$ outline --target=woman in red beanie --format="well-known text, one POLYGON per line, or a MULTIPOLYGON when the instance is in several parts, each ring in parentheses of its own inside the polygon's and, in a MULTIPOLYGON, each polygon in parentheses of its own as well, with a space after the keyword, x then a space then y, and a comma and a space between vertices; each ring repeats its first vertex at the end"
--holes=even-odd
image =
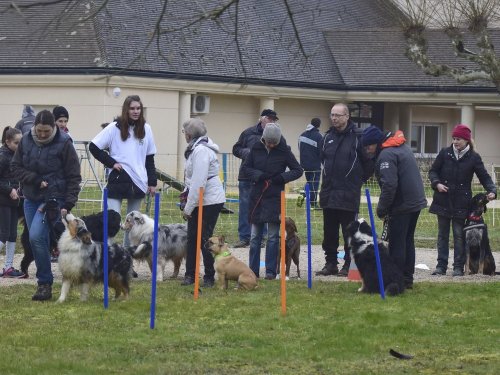
POLYGON ((428 211, 438 216, 438 235, 437 244, 438 256, 436 269, 431 274, 436 275, 445 275, 447 270, 449 251, 449 241, 450 223, 453 231, 454 249, 453 276, 464 276, 463 270, 465 261, 463 229, 468 212, 468 208, 472 195, 471 182, 475 173, 487 193, 488 200, 496 199, 496 187, 485 168, 480 155, 475 152, 471 135, 471 130, 466 125, 460 124, 455 126, 452 133, 452 145, 441 150, 434 162, 429 172, 429 179, 434 190, 433 201, 428 211))

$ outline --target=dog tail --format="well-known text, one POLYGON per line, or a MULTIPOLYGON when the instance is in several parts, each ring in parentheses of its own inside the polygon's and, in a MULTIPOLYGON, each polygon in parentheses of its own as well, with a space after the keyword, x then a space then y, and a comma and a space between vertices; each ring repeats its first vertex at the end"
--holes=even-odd
POLYGON ((148 257, 151 253, 152 251, 152 247, 150 243, 146 241, 145 241, 139 245, 135 248, 131 248, 129 249, 132 257, 135 259, 144 259, 148 257))
POLYGON ((391 283, 387 285, 385 289, 385 294, 389 295, 390 296, 395 296, 399 294, 403 293, 403 289, 396 283, 391 283))

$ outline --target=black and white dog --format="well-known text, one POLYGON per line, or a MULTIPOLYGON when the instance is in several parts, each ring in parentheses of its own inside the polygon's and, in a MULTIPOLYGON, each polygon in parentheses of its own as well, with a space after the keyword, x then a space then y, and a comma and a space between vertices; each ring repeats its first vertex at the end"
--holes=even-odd
MULTIPOLYGON (((363 219, 359 219, 349 224, 347 229, 351 251, 360 274, 362 281, 362 287, 357 291, 369 293, 379 293, 379 286, 374 245, 371 228, 367 222, 363 219)), ((404 280, 402 271, 398 268, 388 253, 387 247, 380 241, 378 245, 385 291, 386 294, 394 296, 404 292, 405 288, 404 280)))
POLYGON ((132 269, 132 259, 130 253, 116 243, 109 246, 108 251, 108 269, 104 271, 103 262, 103 243, 93 241, 84 221, 68 213, 62 221, 66 228, 58 242, 58 248, 60 252, 58 263, 62 276, 62 283, 61 294, 57 302, 61 303, 65 301, 72 285, 78 285, 81 289, 81 301, 87 301, 90 285, 94 283, 102 282, 106 271, 109 277, 109 286, 115 290, 115 299, 123 294, 124 298, 128 298, 129 292, 129 285, 132 269))
MULTIPOLYGON (((186 257, 187 247, 187 224, 168 224, 159 226, 158 237, 157 281, 163 281, 165 278, 165 267, 168 260, 172 260, 174 264, 174 272, 171 278, 177 278, 182 260, 186 257)), ((154 220, 146 215, 137 211, 133 211, 128 214, 122 227, 124 231, 128 232, 130 243, 132 247, 130 250, 133 258, 142 261, 147 261, 150 269, 152 272, 152 263, 153 253, 152 249, 153 243, 154 220)))
MULTIPOLYGON (((27 224, 24 217, 24 211, 22 206, 19 211, 20 220, 23 225, 23 231, 21 237, 21 243, 24 251, 24 255, 20 267, 21 271, 27 275, 29 266, 34 259, 29 239, 29 232, 27 224)), ((86 216, 82 216, 81 218, 85 223, 89 231, 92 235, 92 240, 100 242, 103 242, 104 236, 104 229, 103 225, 104 221, 104 212, 102 211, 97 213, 86 216)), ((108 210, 108 239, 111 239, 116 236, 120 229, 121 215, 117 212, 113 210, 108 210)), ((65 229, 64 225, 61 220, 54 224, 54 227, 51 232, 51 243, 55 248, 61 235, 65 229)))
POLYGON ((465 274, 481 274, 495 276, 496 267, 490 246, 487 226, 482 216, 486 212, 488 200, 486 194, 480 193, 471 198, 469 214, 464 227, 465 245, 465 274))

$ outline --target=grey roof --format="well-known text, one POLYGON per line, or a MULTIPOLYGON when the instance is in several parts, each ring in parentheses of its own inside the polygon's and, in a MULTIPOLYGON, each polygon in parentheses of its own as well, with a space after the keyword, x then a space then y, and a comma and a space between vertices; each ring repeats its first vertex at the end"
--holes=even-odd
MULTIPOLYGON (((495 88, 490 81, 474 81, 461 86, 453 78, 444 76, 438 77, 427 75, 414 63, 409 60, 405 55, 406 44, 403 35, 399 29, 384 29, 340 30, 325 32, 327 43, 336 62, 346 86, 353 88, 376 87, 383 90, 385 87, 415 90, 437 90, 449 88, 495 88)), ((476 68, 474 64, 466 60, 456 58, 453 52, 449 38, 442 32, 438 30, 426 31, 426 37, 428 41, 428 55, 431 60, 437 63, 447 64, 456 68, 476 68)), ((500 30, 492 30, 491 39, 494 45, 500 45, 500 30)), ((473 51, 476 42, 471 35, 466 35, 463 42, 473 51)))
POLYGON ((381 89, 404 87, 445 87, 461 89, 453 80, 446 78, 437 79, 425 75, 401 54, 404 44, 396 25, 395 9, 389 1, 357 0, 288 0, 306 55, 301 54, 284 1, 272 0, 246 0, 230 7, 217 19, 210 18, 210 12, 228 2, 224 0, 209 0, 201 1, 169 0, 161 26, 162 33, 160 39, 152 38, 164 0, 110 0, 105 8, 95 17, 88 17, 95 8, 89 8, 86 2, 70 0, 63 3, 24 9, 21 13, 14 9, 0 13, 0 74, 19 73, 86 73, 101 74, 118 73, 213 81, 258 83, 257 84, 346 89, 354 89, 372 86, 381 89), (203 20, 194 23, 203 14, 203 20), (237 17, 238 31, 234 26, 237 17))

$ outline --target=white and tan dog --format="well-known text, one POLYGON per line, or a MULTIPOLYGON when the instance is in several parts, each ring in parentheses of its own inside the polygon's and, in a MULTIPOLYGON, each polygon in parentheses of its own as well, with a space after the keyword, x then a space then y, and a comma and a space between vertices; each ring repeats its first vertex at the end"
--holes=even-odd
POLYGON ((209 249, 215 257, 215 269, 217 273, 220 286, 220 289, 224 290, 228 288, 228 280, 238 281, 236 289, 255 290, 258 285, 257 279, 253 271, 244 263, 231 255, 225 242, 225 237, 223 236, 208 238, 207 245, 209 249))
MULTIPOLYGON (((168 260, 172 260, 174 264, 174 272, 171 278, 177 278, 182 260, 185 258, 187 250, 187 224, 168 224, 159 226, 158 235, 157 281, 163 281, 165 278, 165 267, 168 260)), ((136 211, 132 211, 126 217, 122 229, 129 234, 130 245, 134 248, 130 249, 132 257, 140 261, 147 261, 150 269, 152 271, 154 227, 154 220, 146 215, 136 211)))

